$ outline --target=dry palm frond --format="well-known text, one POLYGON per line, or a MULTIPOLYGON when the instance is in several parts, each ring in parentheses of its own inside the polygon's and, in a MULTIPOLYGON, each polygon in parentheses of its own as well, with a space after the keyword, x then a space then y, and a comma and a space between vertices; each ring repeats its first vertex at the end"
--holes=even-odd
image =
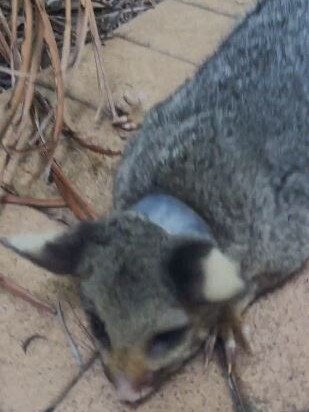
MULTIPOLYGON (((155 2, 148 0, 2 0, 0 7, 0 91, 3 78, 3 89, 9 84, 13 85, 10 101, 0 122, 0 141, 6 153, 6 160, 4 166, 7 170, 15 170, 21 157, 33 150, 39 150, 44 143, 43 168, 35 175, 36 179, 46 168, 50 169, 63 128, 63 120, 66 71, 79 63, 82 49, 87 39, 92 40, 97 66, 97 74, 100 92, 107 95, 111 115, 113 124, 128 129, 127 116, 118 116, 109 86, 104 66, 101 40, 121 23, 152 6, 155 2), (43 68, 48 65, 52 67, 54 78, 56 102, 52 105, 48 103, 43 111, 38 109, 41 105, 37 84, 38 76, 43 68), (35 135, 26 131, 29 121, 36 129, 35 135)), ((118 156, 121 152, 103 148, 97 145, 88 143, 81 137, 74 138, 82 147, 107 156, 118 156)), ((96 119, 100 119, 103 106, 98 105, 96 119)), ((89 211, 83 215, 89 216, 89 211)), ((4 169, 0 174, 4 176, 4 169)))
MULTIPOLYGON (((103 55, 101 46, 102 30, 98 23, 101 15, 120 16, 130 8, 133 15, 151 6, 151 2, 138 0, 101 1, 81 0, 32 0, 3 0, 0 7, 0 79, 6 77, 6 86, 10 81, 13 86, 9 103, 0 122, 0 141, 6 153, 5 170, 15 170, 22 156, 37 149, 43 154, 42 159, 45 166, 34 175, 36 179, 46 168, 52 170, 57 186, 68 205, 79 218, 94 218, 95 214, 79 195, 72 195, 72 185, 64 176, 59 164, 55 161, 54 156, 63 128, 63 120, 66 73, 69 67, 74 67, 78 64, 82 50, 88 36, 93 42, 97 66, 98 81, 101 93, 107 96, 114 125, 123 125, 127 120, 127 116, 118 116, 113 100, 104 66, 103 55), (47 64, 51 66, 54 78, 56 100, 54 104, 48 102, 42 106, 43 99, 37 88, 38 75, 47 64), (35 128, 34 133, 26 132, 27 126, 32 123, 35 128), (62 24, 61 37, 63 41, 59 41, 59 22, 62 24)), ((82 137, 74 136, 75 141, 83 147, 105 156, 115 156, 122 153, 86 142, 82 137)), ((96 118, 99 119, 103 108, 99 105, 96 118)), ((0 174, 4 176, 4 169, 0 174)))
MULTIPOLYGON (((92 0, 92 5, 95 13, 96 23, 101 41, 111 37, 114 30, 122 24, 126 22, 160 2, 162 0, 92 0)), ((54 33, 60 51, 60 49, 68 37, 67 29, 70 24, 69 20, 71 20, 71 29, 70 33, 71 41, 73 45, 77 43, 81 40, 80 22, 82 1, 78 0, 70 0, 71 7, 68 5, 67 0, 46 0, 45 5, 54 33)), ((1 0, 0 11, 0 23, 1 21, 1 15, 12 22, 12 26, 14 30, 12 33, 12 42, 15 52, 19 49, 17 47, 23 40, 23 32, 22 27, 24 22, 22 1, 16 0, 1 0)), ((84 32, 84 43, 87 36, 87 41, 91 40, 91 33, 84 32)), ((15 63, 18 63, 18 57, 15 53, 15 63)), ((14 64, 15 68, 19 65, 14 64)))

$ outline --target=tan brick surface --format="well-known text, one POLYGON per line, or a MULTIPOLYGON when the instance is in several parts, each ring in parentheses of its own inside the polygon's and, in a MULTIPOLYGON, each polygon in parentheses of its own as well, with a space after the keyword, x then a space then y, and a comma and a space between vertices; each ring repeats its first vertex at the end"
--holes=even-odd
POLYGON ((196 7, 173 0, 166 0, 155 9, 149 11, 138 18, 120 28, 118 33, 131 41, 140 43, 147 47, 178 58, 198 64, 202 62, 206 57, 213 53, 219 42, 224 39, 235 25, 234 19, 196 7))
POLYGON ((197 6, 206 10, 210 10, 217 13, 233 17, 237 17, 245 15, 250 9, 254 7, 256 0, 177 0, 184 3, 197 6))
MULTIPOLYGON (((117 37, 111 41, 107 42, 103 49, 105 65, 110 87, 113 94, 118 94, 118 90, 129 88, 140 94, 143 101, 144 109, 147 110, 156 103, 171 93, 188 77, 193 74, 196 69, 192 63, 187 63, 139 45, 135 44, 129 40, 121 39, 117 37)), ((97 106, 102 99, 98 90, 96 74, 96 68, 92 48, 89 46, 84 49, 81 63, 75 72, 70 77, 70 88, 78 98, 88 101, 92 105, 97 106), (87 84, 87 89, 85 90, 84 84, 87 84)))

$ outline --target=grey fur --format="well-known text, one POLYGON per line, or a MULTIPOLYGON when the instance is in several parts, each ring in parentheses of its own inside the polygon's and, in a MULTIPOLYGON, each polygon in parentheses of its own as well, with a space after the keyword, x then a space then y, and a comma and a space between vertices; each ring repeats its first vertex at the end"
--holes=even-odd
MULTIPOLYGON (((309 63, 308 52, 309 2, 305 0, 268 0, 261 3, 220 48, 213 58, 204 64, 193 79, 180 88, 173 96, 150 111, 136 139, 128 146, 116 180, 114 195, 116 209, 125 209, 144 195, 158 190, 174 195, 191 206, 205 218, 221 248, 231 256, 242 262, 245 275, 252 278, 262 273, 284 277, 299 268, 309 255, 309 63)), ((271 284, 277 280, 272 277, 271 284)))

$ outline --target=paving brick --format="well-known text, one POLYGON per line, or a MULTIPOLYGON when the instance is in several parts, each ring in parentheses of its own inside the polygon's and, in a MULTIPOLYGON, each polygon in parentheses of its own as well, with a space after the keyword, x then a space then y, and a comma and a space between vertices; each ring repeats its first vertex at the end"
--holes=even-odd
POLYGON ((225 38, 235 25, 234 19, 223 15, 212 13, 204 9, 173 0, 167 0, 154 9, 143 14, 131 22, 123 26, 117 31, 118 35, 135 42, 140 43, 147 47, 178 58, 183 60, 192 62, 198 65, 203 61, 205 57, 211 55, 219 43, 225 38))
MULTIPOLYGON (((103 50, 105 68, 111 90, 114 94, 119 94, 119 89, 127 87, 134 89, 137 93, 141 92, 145 92, 145 108, 146 110, 175 90, 183 81, 195 71, 195 67, 193 64, 180 61, 174 58, 133 43, 125 39, 115 38, 111 41, 107 42, 103 50)), ((70 83, 69 87, 76 97, 87 101, 96 107, 102 101, 98 89, 96 71, 96 67, 92 48, 89 46, 83 51, 81 63, 75 72, 70 75, 70 83)))
POLYGON ((221 14, 232 17, 240 17, 246 14, 255 5, 257 0, 177 0, 186 4, 194 5, 198 7, 203 9, 208 10, 221 14))

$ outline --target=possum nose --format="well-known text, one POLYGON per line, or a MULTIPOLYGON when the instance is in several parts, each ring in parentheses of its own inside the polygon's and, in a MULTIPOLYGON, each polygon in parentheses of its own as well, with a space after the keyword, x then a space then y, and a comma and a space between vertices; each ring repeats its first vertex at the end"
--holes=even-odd
POLYGON ((137 380, 134 381, 122 374, 114 376, 114 382, 117 392, 118 396, 121 401, 128 402, 135 402, 140 400, 147 396, 153 390, 152 383, 153 379, 153 375, 151 372, 147 372, 137 380))

